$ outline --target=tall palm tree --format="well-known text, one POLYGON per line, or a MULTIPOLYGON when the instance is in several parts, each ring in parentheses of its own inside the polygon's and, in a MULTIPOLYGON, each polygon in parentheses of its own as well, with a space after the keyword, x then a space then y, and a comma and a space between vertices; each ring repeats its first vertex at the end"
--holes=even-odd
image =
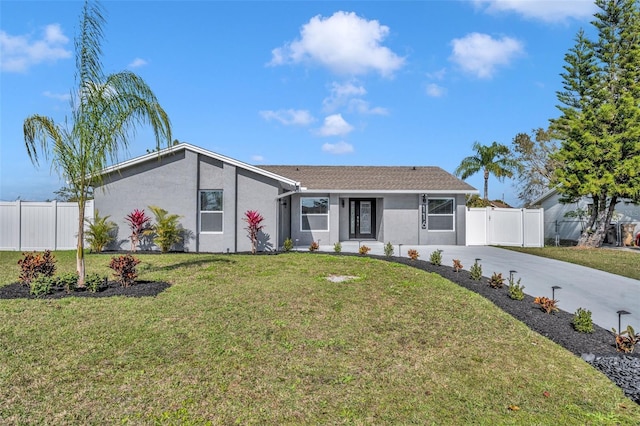
POLYGON ((168 147, 171 140, 171 128, 168 116, 147 84, 138 75, 126 71, 104 76, 101 61, 104 17, 101 5, 95 1, 86 0, 80 19, 80 34, 75 37, 76 63, 76 86, 72 94, 70 119, 65 119, 64 123, 57 124, 49 117, 34 114, 24 120, 24 135, 27 152, 34 165, 39 166, 39 152, 52 161, 52 166, 67 183, 79 206, 77 249, 77 270, 79 277, 78 285, 83 286, 85 279, 84 252, 84 224, 85 206, 92 183, 102 178, 97 174, 111 162, 117 162, 119 152, 129 147, 128 135, 137 125, 149 124, 154 131, 157 148, 165 139, 168 147))
POLYGON ((482 145, 478 142, 474 142, 472 147, 475 152, 475 155, 464 158, 454 172, 454 174, 464 180, 477 172, 482 171, 484 175, 484 199, 488 201, 488 180, 491 173, 501 181, 506 177, 512 177, 515 172, 520 168, 519 163, 512 157, 510 149, 506 146, 495 142, 488 146, 482 145))

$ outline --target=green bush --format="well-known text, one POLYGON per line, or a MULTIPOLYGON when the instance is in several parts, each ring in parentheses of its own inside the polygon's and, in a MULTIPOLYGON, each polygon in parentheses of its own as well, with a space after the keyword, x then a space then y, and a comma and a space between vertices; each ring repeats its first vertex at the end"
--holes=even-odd
POLYGON ((161 250, 164 253, 168 252, 172 246, 182 240, 182 229, 181 229, 178 221, 181 216, 174 214, 169 214, 168 211, 156 206, 149 206, 155 217, 155 223, 148 229, 144 231, 144 235, 149 235, 153 237, 153 241, 161 250))
POLYGON ((524 298, 524 286, 520 284, 521 280, 519 278, 517 282, 515 282, 511 279, 509 279, 509 296, 511 299, 518 300, 523 300, 524 298))
POLYGON ((389 257, 393 256, 394 252, 394 248, 390 241, 384 246, 384 252, 385 256, 389 257))
POLYGON ((442 250, 437 250, 433 251, 430 256, 430 261, 433 265, 440 266, 442 262, 442 250))
POLYGON ((37 297, 41 297, 51 293, 54 286, 56 285, 57 281, 54 277, 50 276, 40 275, 30 282, 30 294, 31 294, 37 297))
POLYGON ((102 277, 96 273, 90 273, 92 274, 87 274, 85 279, 85 283, 87 290, 94 293, 100 291, 102 287, 106 285, 107 277, 102 277))
POLYGON ((89 226, 85 232, 86 240, 89 246, 91 252, 100 253, 104 248, 104 247, 114 240, 113 232, 116 228, 116 224, 108 219, 111 216, 100 217, 97 209, 94 214, 93 220, 84 219, 89 226))
POLYGON ((71 293, 76 289, 78 281, 78 274, 75 272, 65 273, 60 275, 57 279, 57 285, 63 287, 67 293, 71 293))
POLYGON ((477 281, 481 280, 482 276, 482 268, 480 264, 476 260, 470 269, 470 278, 473 280, 477 281))
POLYGON ((592 333, 594 330, 591 311, 579 307, 574 314, 572 324, 575 330, 582 333, 592 333))
POLYGON ((293 241, 290 239, 292 238, 288 238, 284 241, 283 246, 283 250, 286 252, 288 252, 292 250, 294 246, 293 241))
POLYGON ((334 252, 336 253, 340 253, 342 250, 342 246, 340 242, 336 242, 334 245, 334 252))

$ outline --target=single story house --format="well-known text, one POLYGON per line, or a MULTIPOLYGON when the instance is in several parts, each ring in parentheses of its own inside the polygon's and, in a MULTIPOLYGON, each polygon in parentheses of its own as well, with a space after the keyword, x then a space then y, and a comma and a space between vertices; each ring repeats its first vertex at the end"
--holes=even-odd
MULTIPOLYGON (((573 203, 560 203, 561 196, 556 189, 552 189, 533 202, 531 206, 542 207, 545 212, 544 237, 548 244, 560 243, 562 241, 577 241, 586 225, 587 216, 580 218, 575 215, 578 211, 586 215, 590 212, 592 201, 589 197, 584 197, 573 203)), ((628 200, 620 200, 615 208, 610 230, 604 243, 621 245, 622 225, 629 225, 635 229, 634 234, 640 230, 640 205, 632 203, 628 200)))
POLYGON ((265 218, 258 249, 263 251, 277 250, 288 237, 298 246, 308 246, 314 241, 324 245, 348 240, 389 242, 397 244, 465 245, 465 196, 479 191, 439 167, 333 166, 253 166, 184 142, 169 148, 120 163, 102 171, 102 183, 95 186, 95 207, 101 216, 109 215, 119 228, 115 248, 128 248, 130 231, 124 218, 135 209, 143 209, 151 216, 147 207, 153 205, 179 215, 185 238, 179 250, 198 252, 240 252, 251 250, 243 219, 246 210, 256 210, 265 218))

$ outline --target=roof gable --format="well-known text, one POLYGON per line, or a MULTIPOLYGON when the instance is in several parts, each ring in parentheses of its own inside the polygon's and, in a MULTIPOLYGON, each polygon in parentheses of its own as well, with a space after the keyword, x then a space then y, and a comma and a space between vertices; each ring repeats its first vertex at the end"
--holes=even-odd
POLYGON ((104 175, 111 173, 139 164, 152 160, 156 160, 160 157, 166 156, 184 150, 188 150, 232 165, 284 183, 293 187, 299 187, 299 182, 283 176, 278 175, 272 172, 222 155, 187 143, 180 143, 170 147, 122 162, 104 169, 99 174, 104 175))
POLYGON ((300 183, 306 190, 345 191, 422 191, 460 193, 477 193, 475 188, 439 167, 431 166, 413 167, 407 166, 275 166, 259 166, 263 169, 282 176, 286 176, 300 183))

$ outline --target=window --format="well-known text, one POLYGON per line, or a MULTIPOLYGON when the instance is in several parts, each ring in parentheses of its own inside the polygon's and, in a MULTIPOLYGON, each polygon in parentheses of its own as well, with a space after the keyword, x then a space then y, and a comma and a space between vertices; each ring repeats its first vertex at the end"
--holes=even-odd
POLYGON ((443 198, 441 199, 428 199, 428 230, 439 231, 454 231, 454 198, 443 198))
POLYGON ((223 232, 223 190, 204 190, 200 192, 200 232, 205 233, 219 233, 223 232))
POLYGON ((329 231, 329 199, 325 197, 306 197, 301 199, 301 231, 329 231))

